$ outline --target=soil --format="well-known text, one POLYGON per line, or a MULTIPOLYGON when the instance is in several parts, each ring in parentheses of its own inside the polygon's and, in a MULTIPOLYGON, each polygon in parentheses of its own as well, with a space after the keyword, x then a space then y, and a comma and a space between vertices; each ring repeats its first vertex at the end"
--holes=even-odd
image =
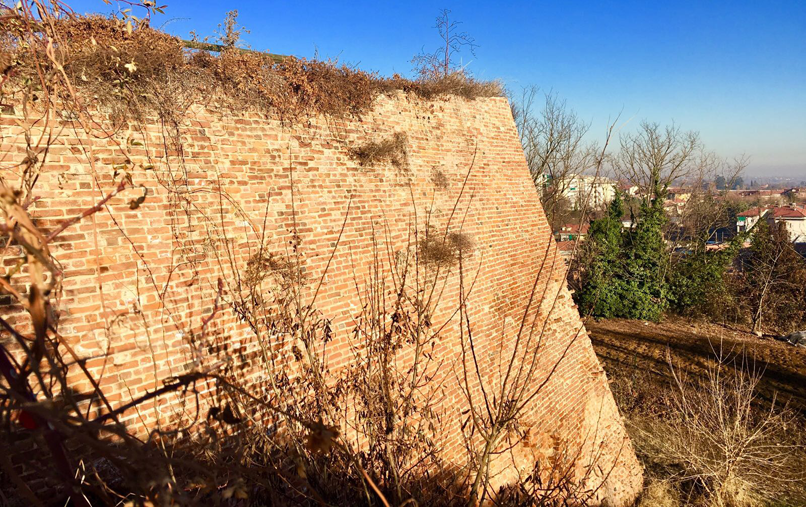
POLYGON ((586 325, 595 350, 610 378, 627 376, 632 372, 639 372, 643 375, 649 374, 659 382, 672 381, 670 360, 676 371, 700 376, 720 353, 731 361, 745 361, 749 368, 763 371, 763 376, 759 384, 759 396, 768 402, 775 399, 776 405, 787 404, 792 408, 806 414, 806 348, 798 347, 776 340, 772 336, 760 337, 739 329, 675 317, 671 317, 659 323, 617 319, 597 321, 589 320, 586 325))

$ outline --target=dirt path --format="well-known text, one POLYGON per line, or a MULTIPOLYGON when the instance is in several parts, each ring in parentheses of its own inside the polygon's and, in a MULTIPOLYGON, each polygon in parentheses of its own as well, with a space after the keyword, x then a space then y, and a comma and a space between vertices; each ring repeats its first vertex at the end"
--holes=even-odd
POLYGON ((587 327, 596 352, 609 374, 629 375, 630 369, 653 373, 660 381, 671 378, 667 357, 671 356, 674 367, 696 374, 702 373, 714 360, 715 355, 721 350, 726 357, 746 357, 751 367, 765 369, 759 388, 761 396, 770 401, 775 395, 780 402, 785 402, 794 408, 806 413, 806 349, 789 345, 769 338, 759 338, 751 334, 716 325, 699 323, 677 318, 672 318, 658 324, 626 320, 589 321, 587 327))

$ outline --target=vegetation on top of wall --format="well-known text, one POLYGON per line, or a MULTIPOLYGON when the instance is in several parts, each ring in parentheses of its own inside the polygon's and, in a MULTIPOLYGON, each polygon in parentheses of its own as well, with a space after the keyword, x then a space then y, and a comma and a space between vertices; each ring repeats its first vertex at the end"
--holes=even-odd
POLYGON ((231 107, 249 107, 291 120, 322 114, 338 117, 357 116, 369 109, 377 96, 401 90, 427 99, 453 95, 471 99, 478 97, 502 96, 501 86, 496 82, 477 81, 460 70, 438 76, 422 77, 414 82, 397 75, 387 78, 333 62, 291 57, 276 61, 276 55, 227 47, 217 56, 209 52, 187 50, 181 40, 153 28, 141 21, 92 15, 65 17, 37 27, 55 41, 53 60, 47 57, 45 47, 26 44, 29 29, 19 19, 9 18, 0 22, 0 63, 4 81, 0 96, 20 93, 42 72, 58 75, 63 73, 77 89, 94 102, 109 105, 132 103, 162 112, 169 103, 188 104, 210 97, 231 107))

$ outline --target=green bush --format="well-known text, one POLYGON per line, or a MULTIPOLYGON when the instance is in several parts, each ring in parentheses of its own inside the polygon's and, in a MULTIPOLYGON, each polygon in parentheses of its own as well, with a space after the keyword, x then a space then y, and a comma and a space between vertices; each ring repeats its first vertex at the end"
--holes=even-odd
POLYGON ((666 219, 660 199, 642 202, 636 228, 624 234, 621 229, 621 217, 623 213, 623 203, 618 195, 609 207, 607 215, 591 224, 590 232, 581 263, 583 270, 581 289, 577 293, 577 303, 583 311, 599 318, 612 318, 617 317, 658 321, 668 306, 668 290, 666 280, 666 267, 667 249, 661 232, 666 219))

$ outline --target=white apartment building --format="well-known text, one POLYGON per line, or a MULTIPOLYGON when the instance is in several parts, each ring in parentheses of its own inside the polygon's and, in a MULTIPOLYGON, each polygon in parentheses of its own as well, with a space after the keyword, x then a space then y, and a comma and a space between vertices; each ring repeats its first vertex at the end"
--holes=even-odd
POLYGON ((562 184, 563 196, 570 200, 573 206, 577 208, 587 205, 588 208, 601 206, 607 204, 614 199, 618 188, 618 182, 602 176, 576 174, 571 176, 562 184))

